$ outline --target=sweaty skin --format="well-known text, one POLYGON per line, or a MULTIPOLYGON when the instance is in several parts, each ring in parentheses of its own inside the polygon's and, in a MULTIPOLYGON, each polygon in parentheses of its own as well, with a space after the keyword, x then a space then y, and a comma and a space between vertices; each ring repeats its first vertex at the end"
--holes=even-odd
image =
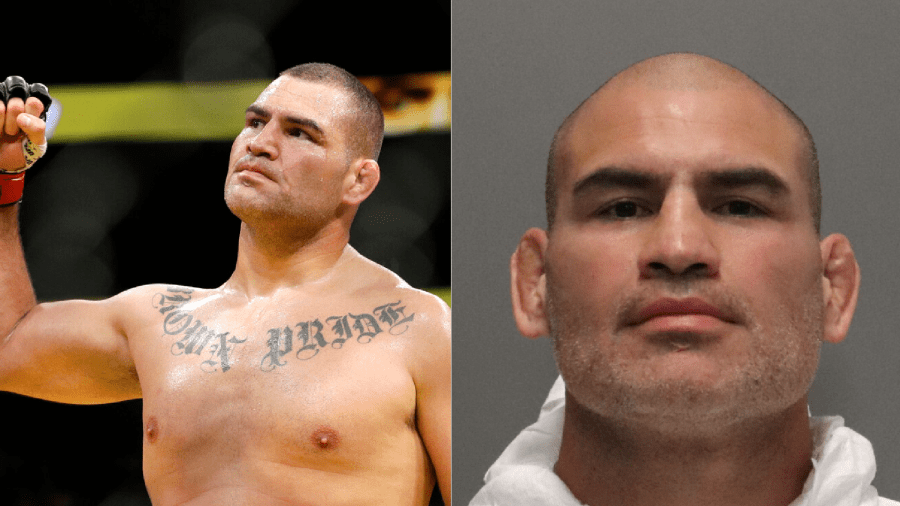
MULTIPOLYGON (((329 275, 302 288, 288 288, 252 300, 226 286, 210 290, 167 285, 150 285, 132 289, 102 303, 92 315, 102 321, 110 317, 126 338, 133 362, 114 382, 118 390, 144 396, 144 477, 154 505, 271 505, 294 504, 341 505, 427 505, 436 476, 419 430, 417 407, 430 386, 422 379, 449 350, 446 306, 432 295, 413 289, 388 271, 368 261, 348 246, 329 275)), ((43 322, 60 320, 86 302, 72 301, 39 305, 20 324, 2 349, 4 358, 28 352, 21 336, 57 334, 43 322)), ((58 383, 35 384, 25 374, 3 388, 66 402, 81 402, 78 384, 70 395, 59 396, 58 383)))
MULTIPOLYGON (((371 152, 357 150, 353 135, 356 114, 345 88, 295 77, 280 77, 248 108, 244 128, 233 143, 224 200, 241 222, 236 270, 224 285, 213 290, 167 285, 140 286, 103 301, 62 301, 37 305, 24 261, 17 223, 17 206, 0 207, 0 337, 0 390, 66 403, 95 404, 143 398, 144 478, 154 506, 426 505, 437 483, 446 504, 450 505, 450 310, 439 298, 410 287, 396 275, 359 255, 348 243, 350 226, 357 207, 377 185, 380 172, 371 152)), ((0 113, 0 124, 16 114, 19 127, 35 142, 44 137, 39 104, 12 104, 0 113)), ((20 149, 20 132, 0 136, 0 166, 9 147, 20 149)))

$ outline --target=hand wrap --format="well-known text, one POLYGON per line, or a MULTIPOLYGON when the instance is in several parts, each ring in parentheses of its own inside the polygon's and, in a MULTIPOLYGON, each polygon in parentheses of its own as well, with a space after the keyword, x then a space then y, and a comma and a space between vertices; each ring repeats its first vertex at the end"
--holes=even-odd
MULTIPOLYGON (((35 145, 26 135, 22 143, 25 166, 20 169, 10 172, 0 170, 0 206, 10 205, 21 201, 24 185, 24 171, 31 167, 47 151, 47 143, 35 145)), ((38 98, 44 106, 39 119, 46 121, 47 112, 52 102, 48 88, 40 83, 29 84, 20 76, 10 76, 0 83, 0 99, 6 105, 11 98, 20 98, 24 101, 31 97, 38 98)))

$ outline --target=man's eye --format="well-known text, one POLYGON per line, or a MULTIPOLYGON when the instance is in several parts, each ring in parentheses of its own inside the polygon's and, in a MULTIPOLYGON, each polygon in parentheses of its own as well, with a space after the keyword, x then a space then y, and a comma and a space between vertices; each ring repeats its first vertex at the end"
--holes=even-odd
POLYGON ((251 128, 256 128, 261 127, 263 123, 262 120, 258 119, 251 119, 247 121, 247 126, 251 128))
POLYGON ((637 203, 633 201, 619 201, 601 210, 598 214, 599 216, 612 219, 625 219, 639 217, 649 213, 637 203))
POLYGON ((748 202, 740 200, 735 200, 727 203, 716 209, 721 214, 733 216, 753 217, 757 216, 761 216, 765 213, 760 208, 748 202))

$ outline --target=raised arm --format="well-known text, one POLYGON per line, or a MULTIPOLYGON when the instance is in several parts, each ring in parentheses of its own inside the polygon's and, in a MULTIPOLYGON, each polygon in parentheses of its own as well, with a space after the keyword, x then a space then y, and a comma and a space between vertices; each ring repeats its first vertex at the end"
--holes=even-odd
POLYGON ((127 306, 127 294, 103 302, 73 301, 37 305, 23 254, 18 224, 18 203, 22 195, 24 172, 46 149, 44 110, 49 97, 28 96, 33 92, 39 94, 47 88, 36 88, 20 79, 9 78, 0 84, 0 231, 0 389, 59 402, 82 403, 112 402, 140 396, 140 389, 125 334, 118 321, 127 306))
MULTIPOLYGON (((11 77, 0 83, 0 302, 0 332, 7 332, 35 303, 35 298, 24 260, 18 226, 18 203, 21 199, 24 184, 25 170, 33 164, 46 148, 44 113, 45 105, 41 98, 29 96, 32 88, 20 78, 11 77)), ((36 93, 42 94, 47 88, 35 88, 36 93)))

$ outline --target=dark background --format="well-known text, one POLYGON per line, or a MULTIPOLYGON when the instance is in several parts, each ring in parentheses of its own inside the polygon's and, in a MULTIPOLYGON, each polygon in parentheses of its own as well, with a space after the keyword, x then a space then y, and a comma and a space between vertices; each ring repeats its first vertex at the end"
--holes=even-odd
MULTIPOLYGON (((0 74, 20 76, 52 86, 146 82, 211 82, 275 78, 278 72, 301 62, 322 61, 339 65, 359 77, 450 71, 449 1, 356 4, 276 0, 238 1, 110 0, 16 8, 3 19, 0 74)), ((221 286, 235 267, 239 221, 228 212, 221 195, 231 142, 96 142, 64 144, 51 142, 48 154, 29 172, 20 213, 24 246, 38 297, 43 301, 73 298, 103 298, 140 284, 163 282, 203 287, 221 286)), ((67 406, 0 393, 0 505, 148 505, 141 472, 141 401, 102 406, 67 406)), ((389 209, 401 219, 392 228, 372 230, 357 222, 351 232, 351 243, 362 253, 396 271, 412 285, 421 288, 449 288, 450 133, 438 132, 386 138, 381 157, 382 183, 362 209, 389 209)), ((61 122, 79 120, 64 113, 61 122)))

